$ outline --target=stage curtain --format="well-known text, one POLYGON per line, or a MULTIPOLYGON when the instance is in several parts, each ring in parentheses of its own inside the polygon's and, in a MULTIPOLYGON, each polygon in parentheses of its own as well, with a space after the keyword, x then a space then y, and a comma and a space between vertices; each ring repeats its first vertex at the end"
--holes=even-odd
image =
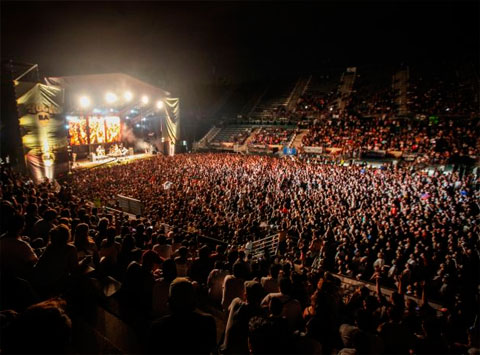
POLYGON ((176 144, 179 138, 179 134, 180 130, 179 127, 180 119, 179 98, 166 98, 165 101, 165 109, 166 115, 165 124, 165 128, 167 135, 167 137, 172 145, 176 144))
POLYGON ((53 179, 59 174, 68 172, 67 137, 64 120, 62 114, 64 94, 63 89, 53 86, 49 86, 38 83, 20 82, 15 82, 15 88, 20 129, 26 162, 32 177, 36 182, 41 182, 46 178, 53 179))

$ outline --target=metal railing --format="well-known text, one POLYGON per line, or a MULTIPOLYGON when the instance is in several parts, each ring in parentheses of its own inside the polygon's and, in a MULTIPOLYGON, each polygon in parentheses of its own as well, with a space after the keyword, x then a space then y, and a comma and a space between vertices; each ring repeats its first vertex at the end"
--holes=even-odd
POLYGON ((251 253, 254 259, 263 255, 264 255, 266 249, 271 256, 276 255, 279 241, 278 234, 279 233, 277 233, 258 240, 253 241, 252 244, 252 248, 251 253))

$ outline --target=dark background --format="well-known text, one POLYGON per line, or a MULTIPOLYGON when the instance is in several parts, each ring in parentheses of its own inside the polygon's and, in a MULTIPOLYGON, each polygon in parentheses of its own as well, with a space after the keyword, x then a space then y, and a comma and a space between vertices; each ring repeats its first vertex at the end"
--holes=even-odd
POLYGON ((42 76, 53 76, 113 72, 124 72, 166 89, 182 100, 182 118, 186 124, 193 120, 204 122, 199 110, 202 105, 210 105, 211 99, 202 97, 209 86, 223 87, 246 81, 256 81, 284 75, 314 72, 326 67, 367 66, 385 67, 405 63, 426 66, 442 62, 479 66, 479 1, 466 2, 454 0, 434 2, 381 1, 365 2, 330 1, 308 2, 45 2, 1 2, 1 42, 2 58, 39 64, 42 76))
POLYGON ((385 1, 367 2, 258 2, 136 2, 2 2, 1 23, 2 57, 39 64, 43 75, 67 75, 104 72, 125 72, 159 85, 165 85, 172 90, 188 84, 207 83, 218 80, 238 81, 286 72, 298 72, 314 70, 323 65, 359 65, 367 63, 424 62, 443 60, 466 60, 478 62, 479 38, 479 2, 446 1, 421 3, 385 1))

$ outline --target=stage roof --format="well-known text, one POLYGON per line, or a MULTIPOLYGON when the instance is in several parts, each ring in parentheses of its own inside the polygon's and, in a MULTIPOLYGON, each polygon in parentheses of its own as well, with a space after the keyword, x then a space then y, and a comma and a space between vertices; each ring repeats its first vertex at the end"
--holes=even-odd
POLYGON ((147 96, 149 99, 149 105, 153 105, 158 100, 163 100, 170 97, 170 93, 167 91, 142 81, 126 74, 120 73, 111 73, 107 74, 99 74, 53 77, 44 78, 47 84, 61 87, 65 89, 66 93, 66 101, 65 103, 69 110, 74 110, 78 103, 80 96, 86 96, 90 98, 93 107, 105 106, 105 96, 107 92, 114 93, 118 98, 117 106, 123 107, 128 106, 134 106, 139 103, 142 96, 147 96), (132 102, 122 102, 125 92, 130 92, 133 96, 132 102))

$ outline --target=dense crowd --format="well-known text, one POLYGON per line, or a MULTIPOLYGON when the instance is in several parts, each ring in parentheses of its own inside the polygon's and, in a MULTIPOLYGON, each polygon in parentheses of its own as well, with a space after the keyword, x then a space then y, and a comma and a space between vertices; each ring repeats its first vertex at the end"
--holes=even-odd
POLYGON ((5 352, 68 352, 72 313, 81 312, 109 276, 119 280, 122 286, 116 295, 128 321, 145 331, 142 339, 145 351, 155 353, 380 353, 478 353, 478 303, 479 267, 479 177, 470 175, 459 177, 457 173, 428 175, 410 168, 387 166, 377 169, 363 167, 316 164, 292 159, 226 154, 191 154, 154 158, 103 168, 78 171, 67 182, 36 184, 6 168, 1 169, 2 222, 0 239, 2 332, 1 348, 5 352), (145 215, 134 217, 96 207, 89 202, 115 207, 117 193, 141 200, 145 206, 145 215), (275 232, 280 241, 276 253, 253 257, 252 242, 275 232), (377 285, 375 293, 362 286, 352 294, 344 294, 335 273, 377 285), (428 299, 433 299, 444 307, 439 313, 429 305, 428 299), (382 286, 395 289, 390 297, 382 293, 382 286), (406 299, 405 295, 417 296, 419 300, 406 299))
POLYGON ((252 144, 281 145, 287 145, 290 141, 295 133, 295 130, 282 127, 263 127, 257 132, 256 132, 253 138, 250 142, 252 144))
POLYGON ((373 118, 359 118, 355 116, 350 116, 341 120, 316 120, 309 131, 303 138, 303 145, 308 146, 333 147, 342 148, 343 152, 348 155, 366 150, 393 150, 408 154, 414 153, 425 160, 435 163, 447 163, 451 157, 457 155, 478 156, 479 119, 441 119, 437 116, 432 119, 413 120, 373 118))
POLYGON ((337 105, 337 100, 340 96, 335 89, 329 92, 319 95, 305 94, 299 97, 295 106, 290 115, 296 121, 302 122, 305 121, 311 121, 316 118, 321 118, 331 117, 334 115, 339 113, 337 105))

